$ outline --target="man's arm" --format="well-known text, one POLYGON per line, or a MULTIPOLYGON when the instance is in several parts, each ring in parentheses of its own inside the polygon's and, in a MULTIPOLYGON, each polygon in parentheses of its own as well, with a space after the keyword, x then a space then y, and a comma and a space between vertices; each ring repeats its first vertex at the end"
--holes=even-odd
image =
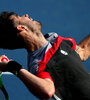
POLYGON ((79 55, 82 61, 83 61, 87 60, 90 55, 90 34, 82 40, 78 45, 78 49, 76 51, 79 55))
MULTIPOLYGON (((17 74, 19 78, 26 86, 30 91, 31 92, 36 96, 41 99, 50 99, 53 95, 55 91, 55 89, 54 84, 52 80, 48 78, 44 79, 38 77, 29 72, 25 69, 18 63, 14 61, 12 61, 7 58, 9 60, 5 61, 1 61, 0 64, 0 71, 8 71, 14 73, 16 75, 15 71, 16 72, 18 72, 18 74, 17 74)), ((5 57, 7 56, 2 56, 1 55, 0 60, 4 57, 5 57)))
POLYGON ((43 79, 36 76, 24 69, 21 69, 19 72, 18 76, 23 82, 27 87, 33 94, 41 99, 50 99, 53 95, 55 91, 54 83, 49 79, 47 78, 48 79, 43 79))

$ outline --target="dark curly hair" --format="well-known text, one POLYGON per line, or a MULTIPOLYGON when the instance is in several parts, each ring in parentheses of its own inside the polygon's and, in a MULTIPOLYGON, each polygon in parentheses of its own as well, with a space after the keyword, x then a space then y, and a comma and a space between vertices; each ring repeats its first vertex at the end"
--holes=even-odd
POLYGON ((11 19, 10 18, 11 15, 18 15, 16 13, 12 12, 5 11, 1 13, 0 16, 0 48, 7 49, 13 49, 24 48, 24 44, 22 43, 24 43, 21 37, 18 37, 17 33, 18 33, 17 29, 16 29, 14 21, 11 19))

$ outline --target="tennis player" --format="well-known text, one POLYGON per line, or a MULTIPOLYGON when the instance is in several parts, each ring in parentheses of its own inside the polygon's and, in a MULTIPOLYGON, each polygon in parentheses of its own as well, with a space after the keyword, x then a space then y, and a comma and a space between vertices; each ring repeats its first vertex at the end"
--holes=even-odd
MULTIPOLYGON (((43 35, 41 31, 41 24, 39 21, 35 21, 27 15, 19 16, 15 13, 11 12, 2 12, 0 18, 0 37, 2 37, 0 40, 0 48, 7 49, 17 49, 24 48, 27 50, 28 54, 28 71, 25 69, 18 63, 14 61, 9 61, 2 63, 0 63, 0 70, 7 71, 11 72, 18 76, 20 80, 21 80, 34 95, 41 99, 49 99, 53 97, 57 100, 90 100, 90 77, 80 58, 80 57, 76 52, 76 43, 74 39, 72 38, 65 38, 60 36, 56 33, 49 33, 44 36, 43 35)), ((90 41, 89 42, 85 43, 87 50, 90 48, 90 41)), ((90 40, 90 34, 88 37, 89 39, 90 40)), ((90 54, 89 52, 88 57, 90 54)))

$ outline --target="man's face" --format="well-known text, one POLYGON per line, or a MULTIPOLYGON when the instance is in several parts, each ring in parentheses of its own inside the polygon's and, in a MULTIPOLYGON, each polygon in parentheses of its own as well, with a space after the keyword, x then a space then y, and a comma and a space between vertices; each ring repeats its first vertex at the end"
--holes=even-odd
POLYGON ((37 31, 35 30, 39 31, 37 30, 41 31, 41 23, 37 21, 31 20, 33 19, 29 17, 28 14, 26 14, 22 16, 14 15, 13 15, 9 18, 12 19, 18 22, 19 24, 27 26, 31 31, 37 31))

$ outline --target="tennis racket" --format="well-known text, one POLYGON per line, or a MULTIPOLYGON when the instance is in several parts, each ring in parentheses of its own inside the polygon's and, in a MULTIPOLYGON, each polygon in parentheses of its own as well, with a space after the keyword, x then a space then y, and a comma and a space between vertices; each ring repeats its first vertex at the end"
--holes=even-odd
MULTIPOLYGON (((3 84, 2 79, 2 72, 0 72, 0 100, 9 100, 9 97, 7 92, 3 84)), ((7 62, 8 60, 8 59, 4 57, 4 58, 1 59, 2 62, 6 60, 7 62)))

